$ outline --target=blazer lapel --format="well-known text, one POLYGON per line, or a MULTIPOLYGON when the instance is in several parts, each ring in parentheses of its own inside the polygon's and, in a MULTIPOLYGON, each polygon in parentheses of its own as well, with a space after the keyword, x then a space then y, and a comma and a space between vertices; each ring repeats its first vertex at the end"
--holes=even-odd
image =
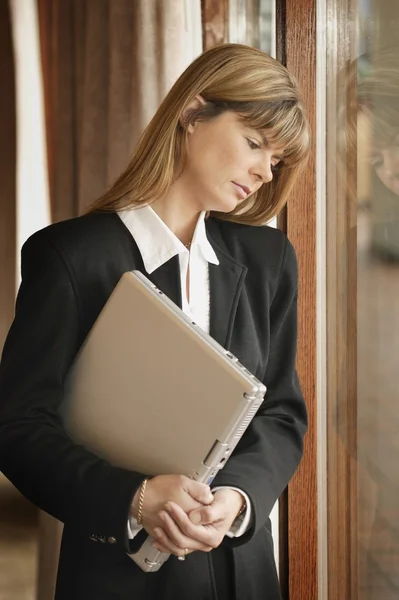
POLYGON ((243 286, 247 271, 247 268, 235 260, 216 243, 212 236, 209 236, 209 240, 217 255, 219 261, 219 265, 209 264, 210 292, 210 335, 227 350, 230 347, 232 334, 238 303, 243 286))
POLYGON ((170 298, 177 306, 182 307, 182 301, 180 275, 179 259, 177 255, 173 257, 167 262, 150 274, 146 271, 140 251, 135 240, 127 226, 125 225, 116 213, 112 213, 113 218, 115 218, 117 224, 124 232, 131 245, 131 249, 133 262, 124 270, 138 269, 154 284, 170 298))
POLYGON ((147 278, 151 281, 174 302, 177 306, 182 307, 182 297, 180 275, 179 259, 177 254, 167 262, 157 269, 151 274, 146 273, 147 278))

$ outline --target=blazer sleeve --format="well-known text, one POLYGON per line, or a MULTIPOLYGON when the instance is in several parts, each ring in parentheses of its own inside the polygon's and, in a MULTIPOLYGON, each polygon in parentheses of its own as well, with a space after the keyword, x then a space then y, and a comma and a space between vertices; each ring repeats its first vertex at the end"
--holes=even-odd
POLYGON ((225 467, 218 473, 213 485, 234 486, 245 491, 250 499, 253 512, 251 527, 242 537, 231 540, 225 539, 225 543, 236 546, 247 542, 262 527, 266 524, 273 506, 287 485, 298 465, 303 453, 303 438, 307 428, 307 410, 301 391, 295 367, 297 338, 297 264, 295 252, 290 242, 285 238, 285 242, 278 282, 270 310, 270 353, 264 379, 267 390, 264 401, 225 467))
POLYGON ((22 250, 22 281, 17 298, 15 317, 5 343, 0 369, 0 469, 31 502, 61 521, 87 536, 95 534, 116 539, 116 543, 122 544, 128 549, 127 528, 128 511, 133 495, 145 476, 112 466, 80 446, 74 444, 64 430, 58 411, 63 394, 63 384, 66 373, 82 342, 78 307, 74 290, 65 263, 52 243, 41 232, 29 238, 22 250))

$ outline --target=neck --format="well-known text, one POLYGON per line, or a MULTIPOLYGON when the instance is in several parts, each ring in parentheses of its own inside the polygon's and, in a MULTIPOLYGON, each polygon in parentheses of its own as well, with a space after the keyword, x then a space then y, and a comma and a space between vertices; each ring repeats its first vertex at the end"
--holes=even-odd
POLYGON ((165 196, 151 203, 151 207, 158 215, 172 232, 177 236, 184 245, 189 246, 191 243, 201 210, 196 209, 187 199, 187 196, 183 197, 183 195, 177 187, 175 182, 165 196))

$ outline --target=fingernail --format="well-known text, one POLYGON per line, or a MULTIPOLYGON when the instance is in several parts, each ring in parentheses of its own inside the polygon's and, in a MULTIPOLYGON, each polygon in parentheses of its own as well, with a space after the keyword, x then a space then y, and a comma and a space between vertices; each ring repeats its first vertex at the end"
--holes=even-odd
POLYGON ((165 509, 165 510, 169 511, 172 510, 172 506, 168 503, 166 503, 164 507, 165 509))
POLYGON ((163 520, 165 520, 166 516, 167 516, 165 512, 160 512, 159 517, 163 520))
POLYGON ((201 520, 201 517, 199 513, 192 513, 194 514, 190 515, 190 520, 195 524, 200 524, 201 520))
POLYGON ((162 535, 162 530, 158 528, 156 528, 154 529, 154 533, 157 537, 161 537, 162 535))

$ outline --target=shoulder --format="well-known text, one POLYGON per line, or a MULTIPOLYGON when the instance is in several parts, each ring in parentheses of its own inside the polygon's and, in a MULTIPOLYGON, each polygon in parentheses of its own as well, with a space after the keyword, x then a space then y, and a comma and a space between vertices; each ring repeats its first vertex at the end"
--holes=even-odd
POLYGON ((34 233, 27 241, 28 244, 33 244, 48 243, 57 246, 71 246, 83 243, 90 244, 99 240, 106 239, 113 234, 120 224, 118 223, 119 217, 114 213, 92 213, 52 224, 34 233))
POLYGON ((269 226, 251 226, 210 218, 207 224, 208 231, 211 237, 223 250, 228 252, 231 256, 249 268, 258 267, 272 270, 277 274, 287 268, 296 274, 297 264, 295 250, 283 231, 269 226))
POLYGON ((24 244, 23 251, 37 251, 41 249, 47 252, 53 251, 64 257, 73 258, 83 254, 87 256, 91 254, 95 255, 99 252, 106 253, 119 242, 129 239, 128 232, 116 213, 93 213, 62 221, 48 226, 34 233, 24 244))

